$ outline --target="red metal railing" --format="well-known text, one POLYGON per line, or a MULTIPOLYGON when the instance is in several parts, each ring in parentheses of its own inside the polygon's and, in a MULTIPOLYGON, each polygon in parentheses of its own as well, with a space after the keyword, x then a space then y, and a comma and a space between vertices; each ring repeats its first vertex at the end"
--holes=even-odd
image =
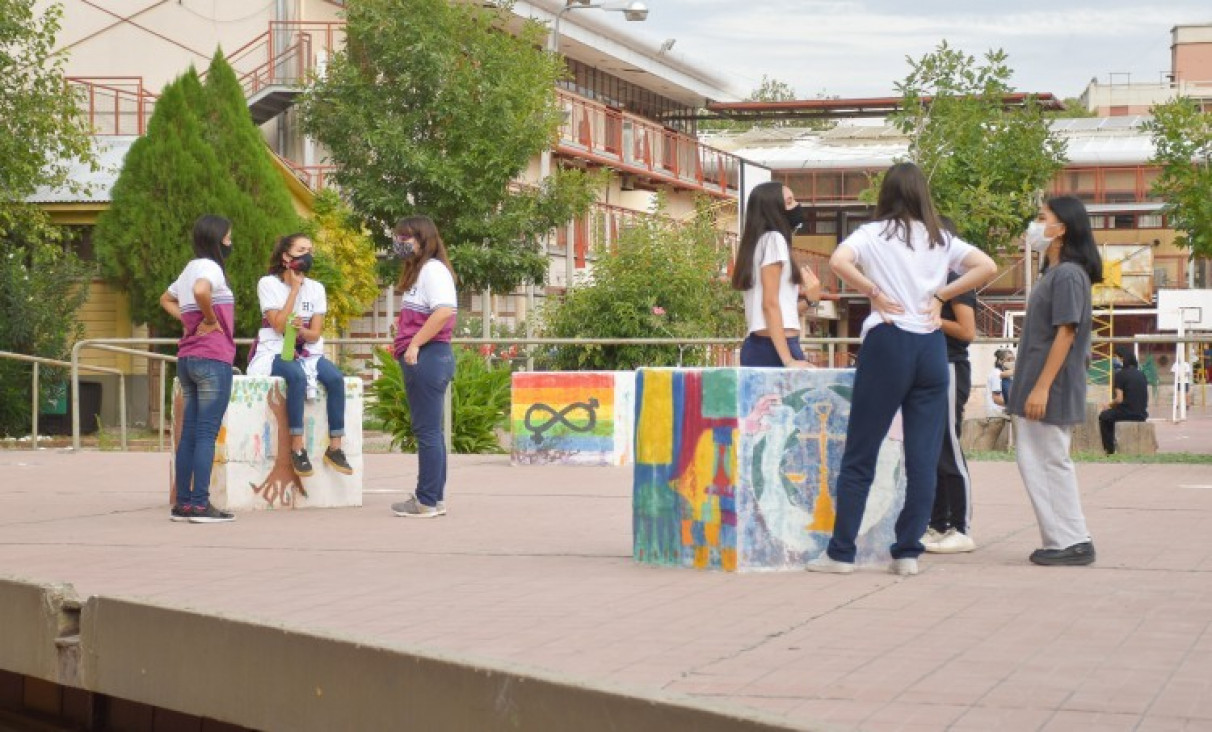
POLYGON ((566 114, 560 129, 559 152, 613 167, 622 172, 647 176, 662 182, 678 184, 699 189, 719 196, 734 197, 738 194, 740 158, 702 144, 697 139, 666 128, 645 118, 619 111, 564 90, 556 90, 559 102, 566 114))
POLYGON ((67 83, 80 97, 81 108, 88 120, 90 127, 95 135, 142 135, 145 131, 157 96, 144 88, 142 77, 96 76, 92 77, 75 76, 66 78, 67 83))
POLYGON ((304 165, 296 162, 279 154, 275 153, 279 160, 291 170, 300 181, 313 191, 318 191, 327 187, 331 184, 329 179, 336 167, 335 165, 304 165))
POLYGON ((293 21, 270 21, 268 30, 226 56, 228 61, 236 72, 246 96, 250 97, 268 86, 300 86, 306 82, 309 73, 322 69, 328 58, 345 44, 345 22, 293 21))

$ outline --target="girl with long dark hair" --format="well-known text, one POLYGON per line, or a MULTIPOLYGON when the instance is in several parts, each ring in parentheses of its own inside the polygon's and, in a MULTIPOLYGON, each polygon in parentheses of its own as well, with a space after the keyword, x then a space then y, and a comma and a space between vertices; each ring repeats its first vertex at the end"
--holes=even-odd
POLYGON ((450 344, 457 308, 455 276, 443 242, 433 221, 423 215, 400 219, 394 230, 394 248, 403 263, 397 287, 403 294, 394 343, 394 354, 402 369, 410 409, 412 429, 417 441, 418 471, 415 494, 405 501, 391 505, 395 515, 412 518, 432 518, 446 514, 445 493, 447 459, 443 429, 443 406, 445 393, 454 376, 455 358, 450 344))
POLYGON ((1086 565, 1095 562, 1095 552, 1081 506, 1075 468, 1069 454, 1072 426, 1085 422, 1086 400, 1086 355, 1090 349, 1092 321, 1092 285, 1102 281, 1102 263, 1084 204, 1074 196, 1050 198, 1027 230, 1026 243, 1033 251, 1043 255, 1042 276, 1032 289, 1026 311, 1015 365, 1015 382, 1006 407, 1014 422, 1017 464, 1039 524, 1043 546, 1030 555, 1030 561, 1042 565, 1086 565))
POLYGON ((846 440, 837 486, 837 510, 834 531, 825 554, 807 566, 812 571, 847 573, 854 571, 857 541, 880 447, 898 410, 903 414, 907 484, 904 506, 895 526, 897 539, 891 547, 893 574, 915 574, 934 500, 939 456, 947 418, 949 374, 946 347, 941 327, 941 309, 947 301, 988 281, 997 273, 995 263, 981 251, 947 232, 935 209, 925 177, 915 164, 903 163, 890 168, 881 184, 874 220, 862 226, 838 246, 830 261, 834 272, 851 287, 868 297, 872 312, 863 325, 846 440), (962 275, 948 283, 949 270, 962 275))
POLYGON ((254 353, 248 367, 248 375, 283 377, 286 383, 286 402, 292 466, 298 476, 305 477, 313 475, 314 469, 304 444, 304 409, 306 399, 318 394, 317 383, 324 385, 329 435, 329 443, 324 452, 323 464, 342 474, 352 475, 354 471, 342 448, 345 431, 345 398, 343 373, 324 356, 323 334, 327 304, 326 290, 323 284, 307 276, 313 265, 313 243, 303 234, 297 233, 282 237, 277 241, 269 259, 268 274, 258 282, 258 297, 263 319, 254 353), (289 327, 295 331, 294 344, 287 344, 285 336, 289 327))
POLYGON ((742 233, 731 280, 732 287, 743 292, 748 334, 741 348, 740 366, 777 367, 808 367, 799 343, 800 325, 797 305, 800 297, 813 301, 819 298, 820 284, 810 269, 796 267, 790 255, 790 243, 794 231, 802 222, 802 209, 796 202, 792 191, 780 183, 771 181, 756 186, 749 196, 742 233))
POLYGON ((210 523, 234 521, 234 516, 210 504, 209 491, 216 441, 230 398, 236 349, 234 342, 235 299, 227 281, 224 264, 232 249, 231 222, 216 215, 204 215, 196 221, 192 234, 194 258, 161 296, 160 303, 164 310, 182 322, 184 333, 178 344, 177 375, 184 399, 184 415, 174 460, 175 501, 169 517, 177 522, 210 523))

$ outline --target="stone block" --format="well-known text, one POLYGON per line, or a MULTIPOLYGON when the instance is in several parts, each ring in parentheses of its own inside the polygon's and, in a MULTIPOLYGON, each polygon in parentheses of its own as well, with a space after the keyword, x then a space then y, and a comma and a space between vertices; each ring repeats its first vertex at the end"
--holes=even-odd
POLYGON ((1116 448, 1117 454, 1134 455, 1155 455, 1158 451, 1158 443, 1154 424, 1150 422, 1117 422, 1116 427, 1116 448))
POLYGON ((632 463, 632 451, 635 371, 616 372, 520 372, 512 374, 511 419, 511 456, 514 465, 551 464, 597 466, 624 465, 632 463))
POLYGON ((1008 418, 1000 417, 977 417, 965 419, 963 424, 961 436, 961 447, 965 453, 976 451, 1008 451, 1011 445, 1012 423, 1008 418))
MULTIPOLYGON (((639 563, 731 571, 796 570, 823 553, 834 527, 837 481, 850 412, 853 369, 797 369, 713 368, 707 369, 642 369, 637 372, 635 389, 636 413, 633 500, 633 556, 639 563)), ((859 537, 859 564, 887 561, 895 522, 904 501, 903 445, 898 440, 885 439, 859 537)))
MULTIPOLYGON (((345 378, 345 434, 342 447, 354 472, 350 477, 339 473, 323 463, 323 454, 329 444, 325 388, 320 384, 318 399, 306 402, 304 413, 304 445, 316 470, 312 476, 301 478, 294 473, 289 456, 290 437, 286 413, 286 383, 279 377, 234 376, 230 401, 217 440, 210 489, 211 502, 217 507, 231 511, 265 509, 362 506, 363 454, 362 448, 363 384, 358 378, 345 378)), ((183 399, 178 382, 173 389, 174 446, 180 433, 183 416, 183 399)), ((170 463, 170 504, 175 500, 174 470, 170 463)))

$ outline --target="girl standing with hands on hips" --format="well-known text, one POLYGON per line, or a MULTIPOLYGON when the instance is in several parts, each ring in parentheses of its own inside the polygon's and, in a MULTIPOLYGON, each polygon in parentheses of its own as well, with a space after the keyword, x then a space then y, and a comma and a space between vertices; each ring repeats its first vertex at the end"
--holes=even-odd
POLYGON ((807 566, 810 571, 852 573, 857 553, 856 545, 880 447, 898 410, 902 411, 907 482, 904 506, 895 524, 896 540, 891 547, 891 573, 915 575, 935 495, 938 462, 947 418, 949 373, 945 340, 941 327, 941 309, 946 302, 989 281, 996 273, 996 265, 984 252, 947 233, 931 199, 928 183, 917 165, 902 163, 888 169, 879 192, 874 218, 840 244, 831 259, 833 271, 855 290, 868 296, 872 312, 863 325, 845 446, 837 484, 837 510, 833 535, 824 554, 807 566), (948 284, 949 271, 963 274, 948 284))
POLYGON ((454 273, 436 226, 428 217, 416 216, 399 220, 394 229, 394 248, 403 261, 398 287, 403 293, 394 342, 394 354, 402 369, 410 408, 412 429, 418 444, 418 474, 415 494, 405 501, 391 505, 395 516, 414 518, 432 518, 447 514, 444 499, 447 465, 443 418, 444 395, 455 373, 455 358, 450 344, 457 308, 457 298, 454 273))
POLYGON ((1017 466, 1037 517, 1043 546, 1030 555, 1030 561, 1039 565, 1088 565, 1095 561, 1095 552, 1082 510, 1075 468, 1069 454, 1072 426, 1084 422, 1086 399, 1086 355, 1090 349, 1092 321, 1092 285, 1102 281, 1102 263, 1084 204, 1072 195, 1049 199, 1027 231, 1027 246, 1044 257, 1042 275, 1029 296, 1015 367, 1015 381, 1006 407, 1014 422, 1017 466))
POLYGON ((797 268, 790 257, 790 243, 794 231, 802 222, 802 209, 796 202, 792 191, 780 183, 772 181, 757 185, 749 196, 742 233, 731 282, 733 288, 743 292, 748 335, 741 347, 740 366, 761 367, 808 367, 799 343, 800 325, 797 302, 801 296, 813 302, 819 299, 820 282, 809 268, 797 268))
POLYGON ((313 264, 313 243, 303 234, 291 234, 278 240, 270 256, 268 274, 258 282, 258 293, 263 319, 248 370, 249 375, 283 377, 287 387, 287 412, 292 466, 298 476, 312 476, 314 469, 304 445, 304 401, 314 392, 317 381, 325 387, 330 442, 324 453, 324 463, 341 474, 352 475, 354 471, 341 448, 345 431, 345 399, 343 374, 324 355, 323 328, 327 305, 326 290, 323 284, 306 276, 313 264), (293 328, 294 344, 287 343, 286 333, 293 328))
POLYGON ((184 416, 174 459, 175 503, 170 512, 171 521, 197 523, 234 522, 234 515, 216 508, 208 499, 216 441, 230 398, 236 349, 234 342, 235 298, 226 280, 224 264, 232 249, 231 222, 216 215, 204 215, 196 221, 192 233, 194 258, 160 298, 161 308, 182 322, 185 332, 178 345, 177 375, 184 401, 184 416))

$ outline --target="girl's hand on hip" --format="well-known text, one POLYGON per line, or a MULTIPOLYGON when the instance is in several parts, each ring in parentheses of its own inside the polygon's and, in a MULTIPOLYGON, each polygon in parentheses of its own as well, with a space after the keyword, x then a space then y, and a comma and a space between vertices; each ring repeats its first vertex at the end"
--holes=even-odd
POLYGON ((411 365, 417 365, 419 354, 419 347, 410 345, 406 350, 403 357, 406 364, 411 365))
POLYGON ((1042 420, 1045 415, 1048 401, 1048 391, 1040 388, 1035 388, 1030 393, 1025 403, 1024 408, 1025 415, 1028 419, 1037 420, 1042 420))
POLYGON ((891 316, 904 314, 905 310, 899 303, 889 298, 885 293, 881 293, 871 301, 871 305, 879 314, 884 323, 891 323, 891 316))
POLYGON ((936 328, 940 328, 942 321, 941 312, 943 304, 936 296, 930 295, 927 306, 927 312, 929 319, 931 325, 936 328))

